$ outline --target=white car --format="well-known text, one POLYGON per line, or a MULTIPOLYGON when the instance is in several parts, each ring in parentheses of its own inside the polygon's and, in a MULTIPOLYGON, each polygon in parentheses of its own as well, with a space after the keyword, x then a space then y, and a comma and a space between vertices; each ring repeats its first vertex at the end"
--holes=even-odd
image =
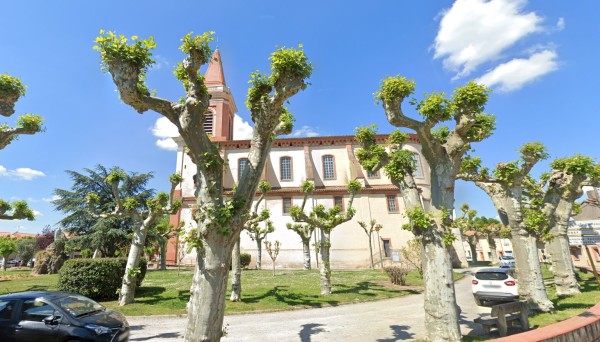
POLYGON ((476 304, 481 306, 484 301, 519 301, 518 285, 514 269, 508 268, 483 268, 476 272, 472 281, 472 290, 476 304))
POLYGON ((514 257, 509 255, 504 255, 506 256, 501 256, 500 259, 499 266, 503 268, 514 268, 515 266, 515 261, 514 257))

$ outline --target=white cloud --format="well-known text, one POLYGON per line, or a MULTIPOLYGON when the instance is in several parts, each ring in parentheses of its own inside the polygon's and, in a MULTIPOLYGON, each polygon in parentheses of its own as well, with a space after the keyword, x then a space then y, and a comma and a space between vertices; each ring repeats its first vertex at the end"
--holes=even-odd
POLYGON ((0 165, 0 176, 8 177, 14 179, 26 180, 28 181, 38 177, 42 177, 46 176, 42 171, 34 170, 30 168, 18 168, 14 170, 8 170, 5 166, 0 165))
POLYGON ((153 135, 158 138, 155 145, 162 149, 172 151, 177 151, 177 144, 170 138, 180 136, 177 127, 173 124, 165 117, 160 117, 162 118, 157 119, 154 125, 151 130, 153 135))
POLYGON ((566 26, 565 19, 561 17, 557 22, 556 27, 559 30, 563 30, 565 27, 566 26))
POLYGON ((51 196, 53 197, 47 198, 42 198, 42 201, 50 203, 52 203, 52 202, 57 200, 60 199, 60 196, 56 195, 51 196))
POLYGON ((542 20, 535 12, 522 12, 527 0, 457 0, 450 9, 442 13, 439 30, 435 39, 434 47, 435 53, 433 58, 443 58, 444 67, 456 73, 456 78, 468 75, 483 63, 494 60, 500 57, 504 51, 528 35, 542 30, 540 25, 542 20))
POLYGON ((33 213, 35 217, 39 217, 44 216, 42 213, 36 210, 33 210, 33 213))
POLYGON ((321 135, 312 127, 307 125, 304 125, 298 129, 293 131, 291 135, 288 136, 295 137, 313 137, 321 135))
POLYGON ((532 55, 527 59, 519 59, 515 58, 508 62, 499 65, 476 80, 477 82, 482 83, 490 87, 495 87, 502 92, 508 92, 516 90, 544 75, 558 69, 557 55, 555 51, 549 50, 545 50, 532 55))
POLYGON ((251 139, 253 131, 253 127, 246 121, 242 119, 239 115, 235 114, 234 118, 233 129, 233 140, 246 140, 251 139))

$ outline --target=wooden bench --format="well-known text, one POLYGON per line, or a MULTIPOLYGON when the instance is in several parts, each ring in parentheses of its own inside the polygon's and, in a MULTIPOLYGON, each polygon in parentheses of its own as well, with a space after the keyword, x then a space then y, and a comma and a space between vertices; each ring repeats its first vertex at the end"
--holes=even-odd
POLYGON ((481 317, 474 320, 475 323, 480 323, 488 334, 493 327, 497 327, 500 336, 506 336, 507 334, 508 327, 512 326, 515 321, 519 321, 521 329, 525 331, 529 330, 529 323, 528 319, 529 309, 527 302, 513 302, 493 306, 491 312, 491 318, 483 318, 481 317))

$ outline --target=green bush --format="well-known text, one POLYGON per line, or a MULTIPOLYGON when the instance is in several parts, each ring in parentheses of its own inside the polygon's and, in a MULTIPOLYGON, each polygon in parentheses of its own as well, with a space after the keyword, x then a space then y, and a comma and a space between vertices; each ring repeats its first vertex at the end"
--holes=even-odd
MULTIPOLYGON (((126 264, 127 260, 122 258, 103 258, 99 259, 74 259, 68 260, 60 270, 57 286, 59 290, 64 291, 78 293, 96 300, 109 300, 118 298, 118 291, 121 287, 123 276, 125 272, 126 264)), ((147 262, 143 257, 139 263, 140 271, 137 277, 137 286, 140 287, 147 270, 147 262)))
POLYGON ((240 263, 242 268, 245 268, 250 265, 251 259, 251 255, 247 253, 241 253, 240 256, 240 263))
POLYGON ((402 266, 389 266, 384 268, 385 271, 389 278, 392 283, 398 285, 402 285, 402 286, 406 285, 406 279, 407 275, 410 271, 408 267, 402 266))

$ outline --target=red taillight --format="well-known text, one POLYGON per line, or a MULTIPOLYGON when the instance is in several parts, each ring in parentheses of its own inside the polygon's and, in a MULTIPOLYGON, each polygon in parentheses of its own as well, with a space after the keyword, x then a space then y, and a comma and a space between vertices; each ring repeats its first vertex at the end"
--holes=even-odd
POLYGON ((477 285, 478 283, 478 281, 474 279, 473 278, 472 283, 473 285, 477 285))
POLYGON ((505 283, 504 281, 505 285, 510 286, 515 286, 516 284, 516 282, 514 281, 505 281, 505 283))

